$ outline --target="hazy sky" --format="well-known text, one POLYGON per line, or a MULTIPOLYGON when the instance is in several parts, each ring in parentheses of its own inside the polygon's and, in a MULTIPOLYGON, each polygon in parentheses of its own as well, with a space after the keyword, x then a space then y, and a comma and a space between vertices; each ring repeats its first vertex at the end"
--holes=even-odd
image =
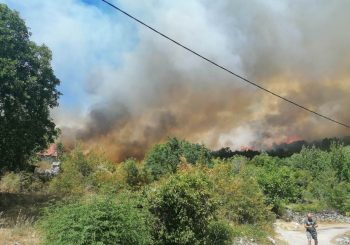
MULTIPOLYGON (((175 136, 206 144, 211 147, 231 146, 235 148, 246 146, 261 148, 292 139, 312 139, 333 136, 350 135, 349 130, 315 117, 258 90, 221 71, 163 39, 97 0, 64 0, 56 1, 32 0, 28 1, 0 0, 19 12, 30 28, 33 40, 40 44, 44 43, 53 51, 53 67, 61 82, 62 95, 60 108, 53 112, 53 117, 66 134, 97 145, 103 145, 117 158, 134 154, 139 156, 151 145, 169 136, 175 136)), ((254 80, 280 94, 346 123, 350 123, 350 47, 349 16, 350 1, 337 0, 333 1, 269 0, 223 0, 219 1, 203 0, 121 0, 112 2, 177 40, 236 72, 254 80)))

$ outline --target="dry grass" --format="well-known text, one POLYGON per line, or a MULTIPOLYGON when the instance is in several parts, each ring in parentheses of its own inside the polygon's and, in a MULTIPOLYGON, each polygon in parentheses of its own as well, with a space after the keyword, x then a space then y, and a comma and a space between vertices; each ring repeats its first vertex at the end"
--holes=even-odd
POLYGON ((22 227, 4 228, 0 228, 0 245, 12 245, 16 244, 21 245, 38 245, 42 242, 41 241, 39 234, 33 227, 29 226, 20 226, 22 227))
POLYGON ((40 237, 38 232, 34 228, 34 221, 33 217, 28 217, 22 213, 21 209, 16 218, 15 222, 13 226, 6 226, 8 220, 3 217, 3 213, 0 213, 0 245, 37 245, 41 243, 40 237))
POLYGON ((0 193, 0 208, 3 212, 0 211, 0 245, 40 245, 42 241, 39 231, 35 229, 35 223, 43 207, 47 207, 50 203, 55 202, 55 198, 45 195, 32 193, 26 194, 16 193, 18 194, 10 193, 0 193))

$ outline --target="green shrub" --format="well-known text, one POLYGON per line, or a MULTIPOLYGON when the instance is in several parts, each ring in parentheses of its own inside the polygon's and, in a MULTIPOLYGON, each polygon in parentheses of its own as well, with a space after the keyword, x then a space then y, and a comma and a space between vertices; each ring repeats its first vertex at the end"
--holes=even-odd
POLYGON ((7 173, 1 178, 0 183, 0 192, 16 193, 20 193, 34 192, 43 190, 44 184, 40 179, 40 178, 35 175, 32 173, 22 171, 22 172, 17 173, 11 172, 7 173))
POLYGON ((214 245, 225 245, 232 244, 232 234, 233 236, 232 228, 228 223, 221 221, 214 221, 209 224, 208 229, 207 240, 207 244, 209 245, 213 244, 214 245))
POLYGON ((302 188, 297 184, 295 175, 295 171, 288 167, 283 166, 281 167, 263 167, 257 169, 257 180, 267 198, 267 203, 273 206, 273 211, 278 214, 280 214, 281 210, 285 204, 295 202, 301 199, 302 188))
POLYGON ((38 224, 44 236, 44 244, 51 245, 82 245, 86 244, 99 245, 112 245, 116 244, 129 245, 141 245, 152 244, 151 230, 152 228, 152 220, 147 210, 143 208, 138 208, 139 204, 128 196, 122 196, 121 200, 129 200, 126 202, 116 202, 109 198, 95 198, 90 200, 68 203, 48 209, 46 214, 38 224))
POLYGON ((21 188, 20 175, 13 172, 8 172, 1 178, 0 185, 0 191, 3 192, 15 193, 20 192, 21 188))
POLYGON ((317 178, 317 176, 321 173, 330 169, 331 167, 331 159, 329 153, 326 152, 316 148, 317 147, 303 147, 300 153, 292 155, 287 161, 289 165, 293 168, 304 170, 306 170, 309 174, 311 178, 317 178))
POLYGON ((313 200, 313 202, 311 203, 301 203, 291 204, 287 206, 288 208, 296 212, 307 213, 312 212, 317 213, 315 212, 320 212, 324 211, 327 207, 327 204, 323 202, 321 202, 317 200, 313 200))
POLYGON ((21 190, 21 192, 35 192, 44 191, 44 187, 45 187, 44 183, 38 176, 33 173, 25 172, 20 172, 21 190))
POLYGON ((149 151, 144 160, 146 168, 148 168, 154 177, 158 179, 163 175, 169 173, 175 173, 180 162, 183 157, 188 163, 195 164, 200 163, 208 166, 212 165, 211 158, 211 154, 209 150, 202 145, 197 144, 193 144, 186 141, 180 141, 175 138, 171 138, 164 144, 157 144, 149 151))
POLYGON ((211 152, 203 145, 190 143, 186 141, 180 141, 181 155, 185 158, 188 163, 194 164, 199 163, 209 166, 212 164, 211 159, 211 152))
POLYGON ((78 147, 69 154, 62 158, 61 170, 58 176, 52 179, 49 186, 49 191, 59 194, 81 194, 87 191, 97 192, 101 190, 117 188, 117 178, 114 178, 115 167, 110 162, 106 160, 102 154, 92 152, 88 154, 84 154, 82 150, 78 147))
POLYGON ((341 181, 345 181, 350 182, 350 147, 344 147, 343 144, 333 142, 331 146, 331 152, 330 150, 331 160, 332 166, 336 172, 338 180, 341 182, 341 181))
POLYGON ((149 169, 153 176, 157 179, 161 176, 167 173, 175 173, 177 166, 180 162, 180 148, 179 143, 175 138, 165 144, 158 144, 153 147, 150 152, 146 155, 145 160, 145 166, 149 169))
MULTIPOLYGON (((345 183, 350 182, 350 147, 344 147, 340 142, 333 142, 330 147, 330 152, 320 150, 315 147, 303 147, 302 151, 298 154, 295 154, 287 160, 288 163, 295 173, 296 181, 301 188, 303 207, 308 207, 311 211, 315 209, 333 208, 345 213, 346 213, 348 202, 346 197, 350 195, 345 183)), ((296 204, 298 210, 303 208, 299 208, 296 204)))
POLYGON ((123 164, 124 169, 126 173, 126 182, 131 186, 135 186, 139 185, 140 181, 140 173, 138 168, 137 168, 135 159, 127 159, 123 164))
POLYGON ((278 161, 278 157, 273 157, 268 155, 268 154, 264 152, 254 157, 250 162, 251 163, 255 165, 255 166, 268 167, 276 166, 278 161))
POLYGON ((63 172, 62 172, 56 177, 52 179, 49 185, 49 191, 54 193, 57 194, 82 194, 84 191, 84 182, 83 177, 78 171, 74 169, 70 169, 70 170, 67 169, 63 172))
POLYGON ((235 178, 222 178, 221 180, 217 180, 215 184, 215 193, 217 194, 220 205, 220 210, 221 216, 237 224, 259 224, 272 223, 273 217, 271 209, 266 203, 265 197, 255 179, 251 177, 243 178, 239 176, 235 178))
POLYGON ((337 179, 336 174, 335 172, 330 170, 331 171, 320 172, 316 179, 309 178, 309 182, 307 186, 306 191, 310 193, 311 194, 307 200, 305 197, 305 192, 304 195, 304 199, 306 199, 306 201, 312 202, 312 200, 318 200, 326 204, 334 187, 337 183, 337 179))
POLYGON ((157 244, 205 244, 207 237, 210 223, 214 217, 216 206, 212 197, 212 185, 204 175, 193 173, 185 173, 187 174, 176 175, 171 177, 162 185, 149 195, 151 213, 155 216, 157 225, 155 232, 155 239, 157 244))
POLYGON ((232 165, 234 174, 238 174, 246 164, 248 161, 248 159, 246 157, 237 155, 238 156, 235 156, 227 160, 231 165, 232 165))
POLYGON ((125 182, 134 189, 138 189, 138 188, 151 182, 152 181, 152 177, 150 173, 142 166, 138 163, 137 163, 135 159, 131 158, 132 159, 128 159, 122 163, 125 176, 125 182))
POLYGON ((350 183, 342 182, 334 187, 330 195, 329 200, 329 204, 336 209, 344 214, 346 214, 350 212, 350 183))
POLYGON ((246 168, 246 164, 248 160, 246 157, 242 156, 234 156, 234 157, 227 159, 221 160, 223 159, 217 159, 219 158, 213 160, 213 166, 210 170, 210 175, 212 180, 216 183, 228 179, 226 178, 230 179, 240 173, 242 169, 246 168))

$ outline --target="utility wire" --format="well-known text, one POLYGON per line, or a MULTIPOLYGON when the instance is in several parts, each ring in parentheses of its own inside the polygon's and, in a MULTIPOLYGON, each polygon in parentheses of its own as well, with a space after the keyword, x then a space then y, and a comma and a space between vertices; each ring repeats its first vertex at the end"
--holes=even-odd
POLYGON ((350 125, 345 124, 330 117, 322 114, 316 111, 310 109, 298 103, 276 93, 262 86, 257 83, 242 76, 217 63, 193 50, 189 48, 177 41, 173 39, 154 28, 137 18, 123 10, 106 0, 100 0, 113 8, 132 19, 140 24, 144 26, 163 37, 193 54, 199 57, 217 67, 233 75, 247 83, 248 83, 266 92, 287 102, 308 112, 330 121, 334 123, 338 124, 350 129, 350 125))

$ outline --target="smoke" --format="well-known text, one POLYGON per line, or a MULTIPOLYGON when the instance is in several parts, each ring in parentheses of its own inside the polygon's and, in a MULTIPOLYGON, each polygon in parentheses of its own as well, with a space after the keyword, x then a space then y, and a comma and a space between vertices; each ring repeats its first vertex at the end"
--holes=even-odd
MULTIPOLYGON (((349 135, 348 129, 336 125, 310 114, 246 84, 185 51, 141 26, 136 27, 138 42, 133 49, 123 52, 119 67, 92 66, 84 85, 86 93, 93 101, 85 115, 79 116, 79 126, 73 126, 63 129, 63 137, 69 136, 82 141, 90 147, 102 147, 110 157, 119 160, 129 156, 142 157, 152 144, 165 140, 169 135, 202 143, 214 148, 229 146, 236 148, 246 146, 263 149, 277 143, 288 141, 292 138, 310 140, 323 137, 349 135)), ((269 89, 308 107, 346 123, 350 123, 349 105, 350 101, 350 34, 348 30, 350 2, 346 1, 259 1, 221 1, 199 0, 188 1, 122 0, 117 3, 124 8, 180 42, 222 65, 259 83, 269 89)), ((58 124, 64 125, 69 120, 64 111, 56 115, 58 124)))

